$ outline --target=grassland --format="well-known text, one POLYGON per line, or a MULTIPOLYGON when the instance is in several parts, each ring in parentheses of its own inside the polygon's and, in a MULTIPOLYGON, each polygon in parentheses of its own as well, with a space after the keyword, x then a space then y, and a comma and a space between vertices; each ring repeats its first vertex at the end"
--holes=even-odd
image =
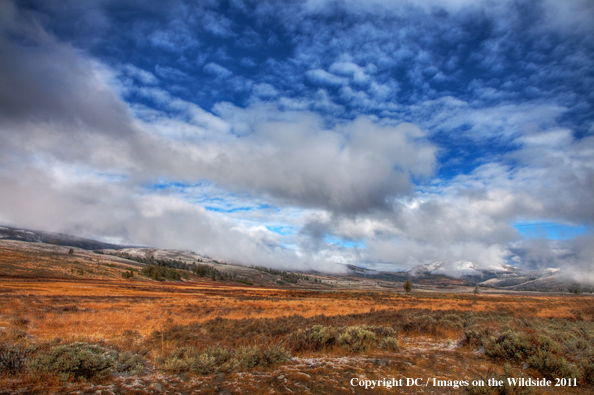
POLYGON ((400 286, 388 291, 373 290, 290 288, 248 286, 240 283, 193 276, 186 282, 157 282, 137 275, 126 280, 121 273, 132 270, 138 273, 143 265, 116 257, 68 254, 68 249, 39 246, 26 250, 15 244, 7 244, 0 254, 0 394, 74 393, 133 394, 155 393, 248 394, 342 394, 543 393, 581 394, 594 392, 594 304, 591 296, 571 295, 492 294, 416 292, 406 295, 400 286), (497 378, 507 377, 574 378, 579 387, 523 388, 434 387, 366 388, 350 386, 351 379, 418 378, 451 381, 497 378))

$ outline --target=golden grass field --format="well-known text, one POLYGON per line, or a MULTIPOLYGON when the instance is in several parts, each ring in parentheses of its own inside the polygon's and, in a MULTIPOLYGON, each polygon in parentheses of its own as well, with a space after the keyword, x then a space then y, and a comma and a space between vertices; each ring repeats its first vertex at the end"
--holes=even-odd
MULTIPOLYGON (((242 286, 232 283, 206 281, 164 282, 120 278, 126 264, 115 260, 114 268, 94 261, 86 264, 100 266, 101 276, 74 276, 66 263, 80 259, 59 251, 51 254, 5 249, 0 256, 0 341, 7 346, 37 347, 30 355, 61 345, 82 342, 124 352, 129 351, 144 358, 144 370, 134 373, 117 373, 99 380, 58 377, 47 372, 34 374, 26 369, 15 374, 3 374, 0 380, 0 393, 66 393, 141 394, 145 393, 256 394, 323 394, 466 393, 468 388, 424 386, 367 389, 350 385, 350 379, 414 378, 446 380, 471 380, 504 375, 504 363, 510 361, 513 377, 542 377, 546 367, 539 371, 530 359, 494 357, 469 341, 469 331, 479 328, 485 332, 513 328, 535 339, 543 333, 565 348, 550 354, 578 367, 591 356, 594 343, 594 304, 591 296, 564 295, 492 294, 414 292, 410 295, 393 291, 288 289, 242 286), (237 351, 242 347, 258 344, 262 349, 271 345, 281 345, 291 352, 291 358, 281 363, 249 368, 214 368, 206 374, 183 368, 171 368, 172 354, 186 346, 200 351, 215 346, 237 351), (318 349, 297 342, 295 334, 316 325, 332 328, 360 327, 391 328, 398 340, 399 348, 389 350, 374 343, 362 351, 336 344, 318 349), (22 268, 11 276, 7 269, 12 265, 22 268)), ((579 373, 579 386, 539 388, 534 393, 585 394, 593 391, 586 373, 579 373)), ((492 391, 470 393, 509 393, 496 388, 492 391)))

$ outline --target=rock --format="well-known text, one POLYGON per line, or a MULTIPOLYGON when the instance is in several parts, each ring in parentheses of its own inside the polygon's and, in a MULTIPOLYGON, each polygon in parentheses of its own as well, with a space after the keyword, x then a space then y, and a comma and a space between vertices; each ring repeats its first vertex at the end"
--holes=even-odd
POLYGON ((153 383, 149 385, 149 389, 151 389, 155 391, 160 393, 164 391, 164 387, 162 383, 156 382, 153 383))
POLYGON ((280 375, 276 378, 279 380, 282 380, 286 377, 284 375, 280 375))
POLYGON ((232 395, 230 390, 228 389, 221 389, 223 390, 219 391, 218 395, 232 395))

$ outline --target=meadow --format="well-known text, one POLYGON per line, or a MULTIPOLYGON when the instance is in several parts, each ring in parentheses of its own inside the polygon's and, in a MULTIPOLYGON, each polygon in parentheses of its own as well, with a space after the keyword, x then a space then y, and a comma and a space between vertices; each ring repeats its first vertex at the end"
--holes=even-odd
MULTIPOLYGON (((23 252, 19 266, 28 268, 14 276, 0 275, 0 394, 76 393, 89 394, 199 393, 204 394, 432 394, 455 393, 484 394, 594 394, 594 304, 591 296, 426 292, 397 290, 307 289, 255 286, 192 276, 186 281, 154 281, 137 275, 126 279, 121 274, 132 269, 123 261, 88 263, 107 270, 103 278, 79 275, 67 265, 82 261, 63 252, 52 257, 23 252), (563 378, 576 385, 560 387, 472 386, 472 381, 494 379, 506 381, 506 377, 552 379, 563 378), (426 386, 366 388, 352 383, 394 378, 394 382, 419 377, 426 386), (59 267, 47 270, 48 261, 59 267)), ((5 250, 0 263, 16 260, 5 250)))

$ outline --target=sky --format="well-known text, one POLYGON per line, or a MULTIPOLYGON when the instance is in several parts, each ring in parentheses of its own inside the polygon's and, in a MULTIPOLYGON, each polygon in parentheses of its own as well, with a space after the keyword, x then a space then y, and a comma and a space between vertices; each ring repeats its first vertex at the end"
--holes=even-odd
POLYGON ((287 269, 343 273, 348 264, 379 270, 396 271, 439 262, 447 275, 471 274, 476 270, 501 270, 509 264, 527 270, 556 268, 568 278, 593 283, 594 275, 594 5, 590 0, 540 1, 401 0, 201 1, 0 1, 0 221, 2 225, 65 233, 118 243, 190 250, 231 262, 287 269))

